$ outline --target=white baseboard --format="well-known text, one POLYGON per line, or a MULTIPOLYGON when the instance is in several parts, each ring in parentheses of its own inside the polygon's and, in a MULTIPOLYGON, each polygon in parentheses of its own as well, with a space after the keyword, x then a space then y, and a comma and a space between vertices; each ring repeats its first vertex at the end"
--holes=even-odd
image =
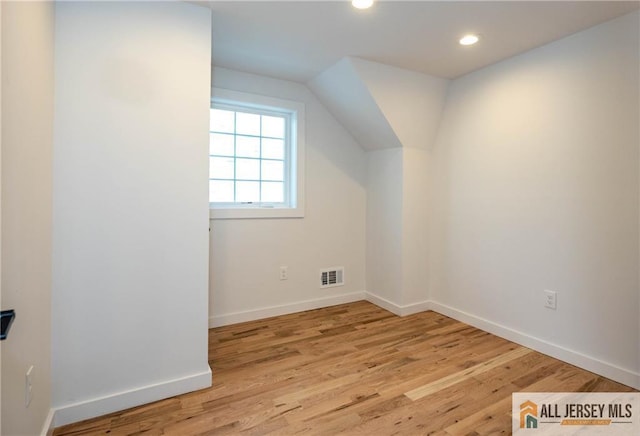
POLYGON ((369 292, 365 292, 366 300, 395 314, 399 316, 405 316, 429 310, 431 310, 430 301, 424 301, 407 305, 398 305, 384 298, 369 292))
MULTIPOLYGON (((232 324, 352 302, 366 300, 400 316, 404 316, 428 310, 432 310, 485 331, 571 364, 640 390, 640 374, 542 340, 488 320, 434 301, 425 301, 408 305, 399 305, 369 292, 363 291, 312 300, 211 317, 209 322, 210 327, 232 324)), ((211 386, 211 371, 208 367, 206 371, 182 378, 130 390, 61 407, 51 410, 43 426, 42 435, 51 435, 54 427, 60 426, 171 397, 211 386)))
POLYGON ((52 436, 55 427, 54 425, 55 419, 54 421, 55 415, 55 409, 50 409, 44 424, 43 425, 41 432, 41 436, 52 436))
POLYGON ((61 407, 55 409, 55 428, 64 425, 149 403, 182 394, 210 387, 212 383, 212 376, 211 369, 207 367, 205 371, 185 377, 130 390, 61 407))
POLYGON ((488 320, 437 302, 429 301, 430 310, 447 316, 526 347, 589 371, 603 376, 636 389, 640 389, 640 373, 634 372, 566 348, 540 339, 519 331, 509 328, 488 320))
POLYGON ((209 328, 217 327, 251 321, 277 316, 300 312, 363 300, 365 299, 365 291, 352 293, 302 301, 283 305, 261 308, 245 311, 211 316, 209 319, 209 328))
POLYGON ((597 359, 535 337, 474 315, 437 302, 428 300, 407 305, 400 305, 367 291, 348 294, 259 309, 210 317, 209 328, 260 319, 357 301, 366 300, 399 316, 405 316, 425 311, 432 310, 485 331, 558 359, 640 390, 640 374, 597 359))

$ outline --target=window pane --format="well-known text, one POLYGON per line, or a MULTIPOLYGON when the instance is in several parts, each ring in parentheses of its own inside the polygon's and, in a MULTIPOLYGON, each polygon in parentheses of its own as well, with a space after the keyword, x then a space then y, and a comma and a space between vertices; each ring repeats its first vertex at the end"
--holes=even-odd
MULTIPOLYGON (((288 206, 289 201, 297 202, 289 196, 298 193, 296 182, 297 159, 290 161, 297 156, 295 132, 291 131, 298 121, 292 109, 297 106, 284 101, 280 109, 270 105, 262 106, 266 102, 259 97, 254 101, 244 102, 245 94, 237 101, 232 101, 234 93, 230 91, 220 92, 219 96, 213 98, 210 113, 210 140, 209 149, 210 169, 209 176, 211 209, 228 208, 233 209, 220 214, 226 218, 228 212, 239 209, 238 216, 254 215, 255 211, 247 213, 248 209, 260 208, 260 202, 275 207, 276 211, 281 206, 288 206)), ((303 126, 304 118, 299 121, 303 126)))
POLYGON ((225 157, 210 157, 210 174, 209 178, 226 179, 234 179, 234 159, 225 157))
POLYGON ((284 159, 284 141, 279 139, 262 139, 262 157, 270 159, 284 159))
POLYGON ((234 136, 229 134, 225 134, 212 133, 210 136, 210 154, 215 155, 230 156, 234 156, 234 136))
POLYGON ((235 112, 226 110, 218 109, 211 109, 210 114, 210 127, 211 131, 229 133, 234 133, 234 116, 235 112))
POLYGON ((276 161, 262 160, 262 180, 279 181, 284 181, 284 161, 276 161))
POLYGON ((259 136, 260 134, 260 115, 247 113, 237 112, 236 115, 236 133, 239 134, 259 136))
POLYGON ((239 134, 236 138, 236 155, 240 157, 251 157, 260 158, 260 137, 239 136, 239 134))
POLYGON ((236 202, 259 202, 260 200, 259 193, 260 195, 259 185, 261 184, 258 182, 252 182, 240 181, 236 183, 236 202))
POLYGON ((234 181, 226 181, 210 180, 209 197, 209 202, 234 202, 234 181))
POLYGON ((262 119, 262 136, 277 138, 284 138, 285 124, 285 119, 281 117, 263 116, 262 119))
POLYGON ((260 169, 259 160, 255 159, 236 159, 236 179, 253 180, 260 180, 260 169))
POLYGON ((284 183, 280 182, 263 182, 261 191, 262 195, 262 202, 276 203, 280 203, 284 202, 284 183))

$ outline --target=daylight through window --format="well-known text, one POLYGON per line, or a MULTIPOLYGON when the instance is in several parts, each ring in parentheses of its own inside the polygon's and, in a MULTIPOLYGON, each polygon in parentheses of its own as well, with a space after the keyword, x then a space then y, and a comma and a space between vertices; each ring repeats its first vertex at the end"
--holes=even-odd
POLYGON ((288 139, 286 134, 290 122, 289 117, 285 115, 250 112, 219 106, 211 109, 210 153, 210 203, 256 204, 284 204, 289 199, 286 191, 287 173, 288 139))
POLYGON ((210 113, 209 193, 210 208, 214 210, 225 209, 296 209, 298 201, 298 168, 297 151, 298 138, 297 119, 298 111, 290 109, 231 100, 213 98, 210 113))

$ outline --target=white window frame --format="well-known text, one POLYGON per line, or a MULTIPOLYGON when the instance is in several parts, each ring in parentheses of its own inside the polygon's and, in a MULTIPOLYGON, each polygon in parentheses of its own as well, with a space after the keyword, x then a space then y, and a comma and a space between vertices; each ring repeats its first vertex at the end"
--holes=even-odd
POLYGON ((305 128, 305 108, 303 103, 250 93, 236 91, 220 88, 212 88, 211 108, 214 104, 223 106, 240 107, 250 110, 285 113, 290 117, 290 126, 288 150, 290 154, 285 164, 287 173, 288 204, 259 205, 230 203, 209 203, 210 219, 240 219, 263 218, 304 218, 304 196, 305 128))

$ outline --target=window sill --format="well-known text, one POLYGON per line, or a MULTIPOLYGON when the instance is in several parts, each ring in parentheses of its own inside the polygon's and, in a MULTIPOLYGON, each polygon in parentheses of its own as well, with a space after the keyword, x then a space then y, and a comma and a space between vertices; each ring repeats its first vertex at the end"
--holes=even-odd
POLYGON ((304 218, 304 210, 301 206, 296 208, 248 208, 244 209, 224 208, 210 209, 209 212, 210 219, 216 220, 219 219, 266 219, 289 218, 304 218))

